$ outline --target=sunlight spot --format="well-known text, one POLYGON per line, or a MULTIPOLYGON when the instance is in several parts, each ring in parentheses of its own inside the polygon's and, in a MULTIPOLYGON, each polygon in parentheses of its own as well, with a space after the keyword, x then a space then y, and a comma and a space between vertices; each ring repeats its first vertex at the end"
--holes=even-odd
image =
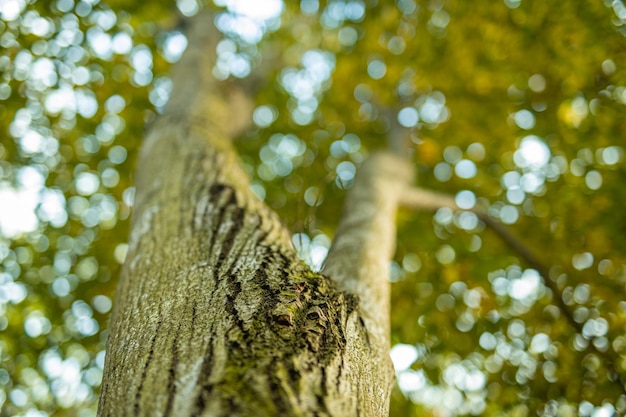
POLYGON ((472 330, 476 322, 475 318, 470 312, 466 311, 460 315, 455 323, 455 327, 460 331, 465 333, 472 330))
POLYGON ((41 335, 44 335, 50 332, 51 328, 51 324, 48 318, 47 318, 39 311, 35 311, 30 313, 24 322, 24 330, 27 335, 32 338, 35 338, 41 335))
POLYGON ((473 160, 476 161, 481 161, 485 158, 486 152, 485 148, 481 143, 475 142, 468 146, 467 151, 468 156, 473 160))
POLYGON ((132 49, 133 44, 132 39, 126 32, 120 32, 113 36, 112 40, 112 44, 111 46, 114 53, 122 55, 128 54, 132 49))
POLYGON ((163 50, 164 56, 167 61, 171 63, 177 62, 180 58, 187 47, 188 43, 186 36, 180 32, 172 32, 166 39, 163 46, 163 50))
POLYGON ((504 0, 505 5, 510 9, 514 9, 520 6, 521 2, 521 0, 504 0))
POLYGON ((302 13, 309 15, 316 14, 319 8, 319 1, 317 0, 301 0, 300 2, 300 6, 302 13))
POLYGON ((84 118, 89 118, 93 117, 96 113, 98 109, 98 102, 96 98, 94 93, 90 90, 84 89, 80 89, 75 91, 74 97, 75 101, 75 106, 78 113, 84 118))
POLYGON ((119 172, 113 168, 106 168, 101 172, 102 183, 105 187, 112 188, 116 186, 119 182, 120 178, 119 172))
POLYGON ((117 21, 117 17, 115 13, 111 10, 101 10, 94 12, 91 18, 96 21, 96 22, 104 31, 108 31, 115 25, 117 21))
POLYGON ((399 343, 393 346, 390 352, 390 355, 396 372, 400 372, 408 369, 418 358, 418 351, 414 345, 404 344, 399 343))
POLYGON ((41 151, 44 145, 45 138, 37 132, 33 130, 28 130, 20 139, 19 144, 22 151, 27 154, 33 154, 37 153, 41 151))
POLYGON ((443 162, 439 162, 435 167, 433 172, 436 178, 441 182, 444 182, 449 181, 452 175, 452 170, 451 166, 447 163, 443 162))
POLYGON ((318 187, 313 186, 308 188, 305 192, 304 197, 305 201, 308 205, 313 207, 321 205, 323 201, 323 197, 322 193, 318 187))
POLYGON ((435 10, 432 15, 432 16, 430 20, 431 23, 439 28, 445 28, 448 24, 450 21, 450 16, 445 10, 439 9, 441 10, 435 10))
POLYGON ((470 160, 464 159, 456 164, 454 169, 456 174, 459 178, 468 179, 473 178, 477 172, 477 168, 474 162, 470 160))
POLYGON ((130 61, 134 69, 138 72, 142 73, 151 71, 153 63, 152 53, 148 47, 144 45, 140 45, 135 47, 132 53, 130 61))
POLYGON ((278 111, 274 106, 268 105, 261 105, 254 110, 253 115, 253 120, 256 125, 262 128, 268 127, 277 119, 278 115, 278 111))
POLYGON ((109 297, 102 295, 98 295, 94 297, 92 301, 92 305, 94 306, 95 310, 102 314, 106 314, 107 313, 111 310, 112 306, 112 301, 109 297))
POLYGON ((424 371, 420 370, 415 371, 411 370, 407 370, 400 372, 397 376, 398 380, 398 384, 400 388, 403 392, 415 392, 420 390, 425 387, 427 383, 427 379, 424 373, 424 371))
POLYGON ((442 245, 437 251, 435 255, 436 259, 442 264, 446 265, 454 262, 456 255, 455 250, 451 246, 447 245, 442 245))
MULTIPOLYGON (((600 407, 596 408, 592 414, 591 413, 591 417, 612 417, 616 415, 614 406, 610 404, 606 403, 607 404, 604 404, 600 407)), ((626 20, 626 13, 624 13, 625 15, 624 20, 626 20)))
POLYGON ((126 107, 126 102, 124 98, 117 94, 108 98, 105 103, 105 108, 107 112, 116 114, 122 111, 126 107))
POLYGON ((602 62, 602 69, 605 74, 605 75, 609 76, 615 73, 616 69, 617 69, 615 64, 613 60, 609 59, 608 59, 602 62))
POLYGON ((119 145, 115 145, 110 150, 109 148, 108 157, 111 162, 115 164, 119 164, 123 163, 126 159, 127 155, 127 152, 125 148, 119 145))
POLYGON ((24 0, 2 0, 0 3, 0 16, 3 20, 8 22, 16 20, 20 15, 25 6, 24 0))
POLYGON ((187 16, 187 17, 195 15, 199 10, 199 6, 196 0, 177 0, 176 5, 183 15, 187 16))
POLYGON ((602 176, 599 171, 595 170, 592 170, 587 173, 585 177, 585 182, 588 188, 592 190, 598 190, 602 185, 602 176))
POLYGON ((589 252, 585 252, 583 253, 575 254, 572 258, 572 265, 575 269, 580 270, 588 269, 593 265, 594 259, 593 255, 589 252))
POLYGON ((11 401, 15 406, 20 407, 24 407, 27 403, 29 398, 26 392, 20 388, 15 388, 10 392, 9 397, 11 401))
POLYGON ((87 38, 89 45, 94 53, 100 58, 107 60, 110 58, 113 51, 112 46, 112 40, 110 35, 102 31, 100 28, 92 27, 87 32, 87 38))
POLYGON ((446 225, 451 223, 453 219, 453 213, 451 209, 446 207, 441 207, 443 208, 438 209, 434 217, 436 222, 443 225, 446 225))
POLYGON ((90 79, 90 74, 89 70, 85 67, 79 67, 75 69, 74 69, 72 73, 72 82, 76 85, 84 85, 88 83, 90 79))
POLYGON ((514 118, 516 125, 522 129, 527 130, 532 129, 535 125, 535 117, 533 113, 528 110, 523 109, 519 111, 514 114, 514 118))
POLYGON ((508 293, 510 297, 518 300, 529 299, 535 299, 540 289, 541 282, 538 272, 532 269, 525 270, 520 278, 514 279, 509 283, 508 293))
POLYGON ((519 213, 516 207, 509 205, 504 205, 500 210, 499 215, 502 222, 506 224, 513 224, 517 221, 519 217, 519 213))
POLYGON ((464 391, 474 391, 474 392, 482 390, 485 386, 486 380, 484 373, 478 370, 471 370, 467 375, 464 382, 465 387, 464 391))
POLYGON ((251 44, 256 44, 263 38, 263 26, 258 22, 250 18, 243 15, 236 15, 225 13, 223 13, 217 16, 216 25, 222 32, 231 34, 241 39, 245 42, 251 44))
POLYGON ((537 93, 544 91, 546 86, 546 81, 544 77, 540 74, 534 74, 529 78, 528 82, 529 88, 533 91, 537 93))
POLYGON ((50 115, 57 115, 65 110, 75 112, 76 107, 74 91, 68 85, 63 85, 58 89, 53 91, 46 95, 44 102, 45 108, 50 115))
POLYGON ((508 201, 512 204, 518 205, 524 202, 525 198, 525 192, 518 186, 512 186, 507 190, 506 195, 508 201))
POLYGON ((400 55, 404 52, 406 47, 406 43, 403 38, 398 36, 393 36, 389 41, 387 47, 390 52, 396 55, 400 55))
POLYGON ((35 214, 35 210, 39 202, 39 193, 43 185, 43 178, 37 170, 31 167, 23 167, 18 174, 22 187, 17 189, 9 186, 5 183, 0 183, 0 234, 9 237, 15 237, 23 233, 34 231, 39 224, 37 216, 35 214))
POLYGON ((10 302, 14 304, 19 304, 25 299, 28 294, 26 287, 21 283, 12 282, 8 282, 0 286, 0 302, 10 302))
POLYGON ((479 340, 479 345, 485 350, 494 350, 497 345, 497 340, 494 335, 488 332, 483 332, 480 337, 479 340))
POLYGON ((41 194, 40 201, 40 205, 37 212, 40 220, 48 222, 54 227, 60 228, 66 224, 68 217, 65 207, 66 203, 65 198, 62 191, 57 189, 44 189, 41 194))
POLYGON ((416 126, 419 121, 419 113, 415 108, 411 107, 406 107, 399 111, 397 116, 397 120, 402 126, 407 128, 416 126))
POLYGON ((283 12, 283 4, 281 0, 266 0, 262 1, 254 0, 214 0, 214 3, 219 6, 225 6, 232 12, 260 22, 278 17, 283 12))
POLYGON ((338 37, 339 43, 345 46, 351 46, 355 44, 358 39, 358 32, 354 28, 347 26, 349 27, 344 27, 339 30, 338 37))
POLYGON ((371 88, 365 84, 358 84, 354 89, 353 93, 355 98, 361 103, 365 103, 371 100, 373 96, 373 92, 371 88))
POLYGON ((536 193, 540 191, 545 181, 545 179, 541 173, 537 172, 531 172, 523 175, 520 179, 520 185, 523 190, 528 193, 536 193))
POLYGON ((352 162, 348 161, 344 161, 339 163, 336 169, 337 175, 341 181, 345 183, 350 182, 354 179, 356 172, 356 167, 352 162))
POLYGON ((367 71, 370 77, 376 80, 383 78, 386 73, 387 68, 384 62, 378 59, 376 59, 369 62, 367 69, 367 71))
POLYGON ((71 292, 71 286, 68 280, 63 277, 61 277, 54 280, 51 286, 52 291, 55 295, 59 297, 63 297, 67 295, 71 292))
POLYGON ((471 191, 467 190, 463 190, 456 194, 455 198, 455 202, 458 207, 465 210, 470 210, 475 206, 476 202, 476 198, 475 194, 471 191))
POLYGON ((397 2, 397 6, 404 15, 409 15, 414 13, 417 8, 417 7, 416 3, 412 0, 398 0, 397 2))
POLYGON ((444 149, 443 154, 445 161, 451 164, 454 164, 461 160, 463 153, 461 149, 459 147, 455 146, 449 146, 444 149))
POLYGON ((517 165, 523 168, 539 169, 545 166, 549 162, 551 154, 548 146, 538 137, 534 135, 530 135, 523 138, 519 148, 514 155, 514 160, 517 165))
POLYGON ((94 193, 98 190, 100 183, 99 177, 95 174, 88 172, 84 172, 77 175, 75 181, 76 189, 79 194, 84 196, 88 196, 94 193))
POLYGON ((445 105, 445 96, 439 91, 434 92, 424 99, 417 99, 421 102, 420 109, 420 117, 427 123, 438 123, 443 122, 449 118, 449 111, 445 105))
POLYGON ((404 256, 402 263, 403 268, 408 272, 413 273, 417 272, 422 266, 421 260, 417 254, 413 253, 409 253, 404 256))
POLYGON ((450 311, 453 307, 454 309, 455 301, 455 300, 453 296, 449 294, 441 294, 436 300, 435 305, 438 310, 442 312, 450 311))
POLYGON ((607 334, 609 328, 608 321, 601 317, 600 318, 587 320, 584 325, 582 331, 583 336, 587 339, 590 339, 594 337, 601 337, 607 334))
MULTIPOLYGON (((47 58, 43 57, 34 61, 30 69, 30 78, 35 81, 39 82, 42 86, 46 87, 50 87, 54 86, 57 82, 58 78, 56 70, 53 61, 47 58)), ((37 89, 43 89, 42 87, 37 89)))
POLYGON ((602 150, 601 157, 603 163, 607 165, 612 165, 616 164, 621 160, 622 154, 622 148, 615 146, 610 146, 602 150))
POLYGON ((308 263, 314 271, 320 271, 326 258, 331 244, 330 240, 327 236, 323 234, 319 234, 313 238, 310 250, 310 258, 308 263))
POLYGON ((119 264, 123 264, 126 258, 128 250, 128 244, 119 244, 115 247, 114 252, 114 258, 119 264))
POLYGON ((547 334, 543 333, 537 333, 532 339, 530 346, 530 351, 533 353, 538 354, 546 352, 550 346, 550 338, 547 334))

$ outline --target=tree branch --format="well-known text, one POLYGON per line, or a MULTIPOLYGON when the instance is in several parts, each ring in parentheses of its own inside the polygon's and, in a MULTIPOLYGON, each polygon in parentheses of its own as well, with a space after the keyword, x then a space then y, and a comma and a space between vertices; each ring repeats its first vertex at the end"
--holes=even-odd
MULTIPOLYGON (((556 302, 569 323, 573 327, 578 331, 582 331, 580 324, 576 322, 571 311, 568 306, 564 303, 561 290, 549 279, 549 270, 545 265, 538 261, 536 257, 529 248, 525 245, 504 226, 488 215, 486 211, 479 207, 475 207, 470 210, 493 231, 497 234, 499 238, 525 261, 529 266, 537 271, 542 276, 544 283, 556 296, 556 302)), ((420 209, 436 210, 440 208, 445 207, 455 210, 461 210, 457 205, 453 197, 448 195, 434 192, 415 187, 408 190, 402 194, 401 204, 408 207, 420 209)))
POLYGON ((213 21, 214 15, 208 11, 199 13, 188 21, 188 46, 179 63, 172 68, 172 82, 176 86, 164 110, 164 114, 175 112, 179 113, 183 112, 186 118, 193 120, 206 120, 214 127, 221 127, 220 133, 230 140, 250 126, 253 103, 250 97, 243 88, 233 81, 220 81, 211 75, 216 61, 216 47, 222 36, 213 21))
POLYGON ((405 189, 413 177, 413 169, 406 159, 389 153, 374 153, 361 165, 354 184, 347 194, 344 211, 337 232, 322 272, 337 281, 342 289, 359 296, 361 303, 361 311, 371 336, 375 338, 384 350, 388 350, 389 340, 389 289, 388 274, 389 262, 395 249, 395 215, 401 192, 405 189))
MULTIPOLYGON (((538 259, 531 249, 515 236, 503 225, 493 218, 483 209, 478 206, 470 210, 493 231, 494 231, 503 242, 523 259, 529 266, 537 271, 542 278, 544 284, 554 295, 553 299, 571 327, 578 333, 582 335, 583 325, 575 320, 573 311, 564 301, 562 292, 555 283, 550 279, 549 268, 538 259)), ((416 209, 435 210, 445 207, 455 210, 460 210, 452 196, 415 187, 410 187, 401 194, 400 205, 416 209)), ((589 343, 593 350, 599 355, 605 359, 608 370, 614 379, 616 376, 623 392, 626 393, 626 388, 622 382, 616 367, 618 358, 609 351, 603 352, 592 343, 589 343)))

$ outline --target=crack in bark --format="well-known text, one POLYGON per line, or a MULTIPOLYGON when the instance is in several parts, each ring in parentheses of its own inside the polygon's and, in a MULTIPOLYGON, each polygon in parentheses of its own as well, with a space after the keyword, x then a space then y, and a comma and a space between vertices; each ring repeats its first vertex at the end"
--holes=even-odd
POLYGON ((163 416, 167 417, 171 415, 173 404, 176 394, 177 390, 176 383, 176 369, 179 361, 178 354, 178 341, 180 334, 181 327, 182 323, 179 322, 173 341, 172 348, 172 361, 170 367, 168 371, 168 381, 167 388, 168 396, 164 414, 163 416))
POLYGON ((213 389, 213 384, 209 382, 213 367, 213 357, 212 340, 209 340, 205 351, 203 357, 199 375, 198 376, 198 382, 201 386, 197 396, 191 416, 196 417, 200 415, 205 408, 207 399, 209 398, 213 389))
MULTIPOLYGON (((221 268, 229 257, 231 250, 235 244, 236 237, 241 231, 244 225, 245 213, 244 209, 238 206, 238 201, 235 189, 229 185, 218 183, 212 185, 209 191, 211 197, 211 203, 216 204, 221 198, 225 199, 224 204, 218 204, 218 212, 215 216, 216 220, 211 229, 211 239, 209 247, 209 253, 213 253, 215 244, 225 219, 228 215, 232 223, 225 236, 221 241, 221 245, 215 267, 217 275, 221 268)), ((229 275, 227 270, 226 275, 229 275)))
POLYGON ((148 357, 144 365, 140 379, 140 382, 135 395, 134 411, 135 415, 140 415, 140 408, 141 396, 143 391, 143 387, 147 377, 148 369, 153 359, 154 355, 155 348, 157 336, 159 332, 162 322, 161 318, 159 313, 159 319, 155 330, 152 336, 151 341, 151 345, 148 357))
MULTIPOLYGON (((192 306, 192 315, 190 325, 190 335, 194 336, 195 334, 195 329, 197 314, 197 301, 194 299, 192 306)), ((185 303, 189 305, 189 296, 185 296, 185 303)))

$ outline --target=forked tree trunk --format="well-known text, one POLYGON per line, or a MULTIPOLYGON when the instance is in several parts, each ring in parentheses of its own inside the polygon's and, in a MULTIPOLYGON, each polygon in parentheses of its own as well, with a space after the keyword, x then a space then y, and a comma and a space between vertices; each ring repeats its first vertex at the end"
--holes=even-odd
POLYGON ((147 133, 138 164, 136 201, 128 254, 122 273, 112 320, 98 416, 386 416, 393 375, 388 353, 389 336, 387 264, 393 250, 395 203, 411 169, 404 162, 382 154, 367 162, 348 198, 347 208, 323 275, 312 271, 296 257, 289 235, 274 213, 249 191, 247 180, 230 141, 247 111, 243 100, 230 100, 233 94, 210 78, 216 33, 205 18, 197 20, 190 33, 190 46, 173 74, 174 92, 168 107, 147 133))

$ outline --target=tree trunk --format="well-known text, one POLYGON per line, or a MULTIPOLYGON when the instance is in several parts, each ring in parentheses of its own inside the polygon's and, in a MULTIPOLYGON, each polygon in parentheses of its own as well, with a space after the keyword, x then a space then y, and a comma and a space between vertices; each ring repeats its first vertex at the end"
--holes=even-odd
POLYGON ((229 138, 242 126, 242 114, 249 114, 245 101, 231 99, 239 96, 210 77, 216 39, 212 24, 203 17, 192 26, 188 50, 173 75, 174 91, 169 105, 147 133, 138 164, 136 201, 127 259, 123 269, 112 319, 98 416, 387 416, 393 373, 388 354, 389 336, 387 264, 393 248, 395 202, 401 189, 396 177, 408 178, 410 171, 404 161, 390 163, 391 156, 373 157, 357 180, 324 273, 332 277, 313 272, 298 259, 292 247, 290 236, 274 213, 251 193, 229 138), (390 165, 396 166, 395 172, 386 174, 390 165))

